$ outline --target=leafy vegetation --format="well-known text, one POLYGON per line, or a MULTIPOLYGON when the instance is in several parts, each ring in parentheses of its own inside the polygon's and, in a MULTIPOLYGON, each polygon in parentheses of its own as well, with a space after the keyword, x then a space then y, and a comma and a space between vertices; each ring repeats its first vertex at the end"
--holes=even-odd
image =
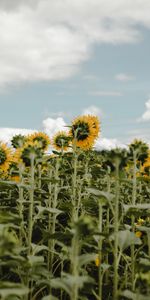
POLYGON ((50 141, 44 134, 40 133, 40 139, 37 134, 28 137, 16 136, 11 140, 15 150, 6 149, 6 145, 1 144, 2 160, 0 157, 0 167, 1 173, 0 188, 0 300, 75 300, 79 299, 100 300, 108 299, 112 300, 129 299, 148 300, 150 296, 150 204, 149 200, 150 192, 150 151, 147 145, 141 141, 135 141, 129 146, 128 150, 116 149, 109 151, 95 151, 91 148, 98 134, 99 126, 97 119, 92 116, 86 116, 75 120, 71 126, 69 136, 62 134, 57 135, 57 151, 53 149, 53 155, 44 152, 50 141))

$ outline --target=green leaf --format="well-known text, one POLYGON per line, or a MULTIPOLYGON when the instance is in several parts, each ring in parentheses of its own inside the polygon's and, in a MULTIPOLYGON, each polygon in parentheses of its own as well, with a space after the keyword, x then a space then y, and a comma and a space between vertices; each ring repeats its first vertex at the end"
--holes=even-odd
POLYGON ((2 299, 6 299, 10 296, 18 296, 20 297, 24 295, 28 294, 29 290, 24 286, 23 285, 9 282, 0 282, 0 294, 2 298, 2 299))
POLYGON ((123 206, 125 213, 132 212, 130 213, 135 212, 142 210, 150 210, 150 204, 146 203, 147 204, 143 204, 129 205, 123 205, 123 206))
MULTIPOLYGON (((136 237, 136 235, 132 232, 131 232, 128 230, 121 230, 123 231, 119 231, 117 235, 118 235, 118 245, 121 251, 123 251, 127 248, 132 245, 141 245, 142 242, 141 242, 140 238, 136 237)), ((114 239, 114 234, 110 236, 110 239, 114 239)))
POLYGON ((43 245, 39 245, 35 244, 32 243, 32 247, 33 255, 35 255, 44 250, 48 250, 47 251, 49 250, 47 246, 43 245))
POLYGON ((114 195, 110 193, 103 191, 97 190, 99 189, 91 188, 87 188, 86 190, 90 193, 96 196, 102 196, 106 198, 108 200, 112 200, 114 197, 114 195))
POLYGON ((121 291, 120 295, 128 299, 135 300, 149 300, 150 299, 149 296, 142 295, 138 293, 134 293, 128 290, 126 290, 122 292, 121 291))
POLYGON ((57 289, 58 288, 65 290, 67 294, 71 297, 73 287, 75 286, 73 285, 77 285, 80 290, 84 285, 84 283, 88 282, 92 282, 93 284, 93 279, 91 277, 87 276, 73 276, 69 274, 63 273, 61 278, 56 278, 51 280, 51 285, 52 287, 57 289))
POLYGON ((29 256, 28 257, 28 261, 31 267, 34 267, 32 266, 40 264, 44 263, 44 257, 43 256, 39 256, 31 255, 29 256))
POLYGON ((96 255, 98 254, 94 253, 91 253, 93 254, 86 254, 80 255, 78 259, 79 259, 79 263, 80 267, 83 265, 85 265, 91 262, 91 261, 95 261, 96 255))
POLYGON ((104 272, 108 270, 111 266, 111 265, 104 263, 103 262, 100 266, 103 271, 104 272))
POLYGON ((48 296, 45 296, 41 299, 44 300, 57 300, 59 299, 51 295, 46 295, 48 296))
POLYGON ((60 210, 59 210, 55 208, 56 209, 52 208, 48 208, 40 206, 36 206, 36 207, 38 210, 38 215, 40 215, 46 212, 58 215, 62 213, 64 212, 60 210))
POLYGON ((96 196, 101 198, 99 200, 102 205, 106 205, 108 203, 111 209, 112 213, 114 213, 114 210, 112 204, 112 200, 114 199, 115 195, 111 193, 103 191, 97 190, 99 189, 91 188, 87 188, 86 190, 91 194, 95 195, 96 196), (102 199, 103 197, 103 201, 102 199))

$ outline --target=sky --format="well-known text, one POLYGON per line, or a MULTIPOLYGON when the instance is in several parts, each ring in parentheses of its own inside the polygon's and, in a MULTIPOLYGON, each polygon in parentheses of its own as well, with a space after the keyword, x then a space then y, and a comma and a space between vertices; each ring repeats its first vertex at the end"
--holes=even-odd
POLYGON ((13 135, 20 133, 26 134, 36 130, 44 131, 51 136, 59 130, 66 130, 65 126, 71 124, 71 120, 82 114, 95 114, 99 116, 101 125, 100 135, 96 144, 97 149, 105 148, 109 149, 117 146, 125 147, 136 137, 150 143, 150 60, 149 56, 150 50, 150 0, 144 0, 33 0, 0 0, 0 101, 1 105, 0 116, 0 140, 8 142, 13 135))

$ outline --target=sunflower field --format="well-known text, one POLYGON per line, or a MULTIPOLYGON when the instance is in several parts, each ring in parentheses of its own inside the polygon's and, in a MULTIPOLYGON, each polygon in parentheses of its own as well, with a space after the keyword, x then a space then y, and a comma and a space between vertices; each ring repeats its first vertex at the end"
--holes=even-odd
POLYGON ((76 118, 68 128, 68 132, 59 132, 51 139, 44 132, 37 132, 28 136, 17 135, 12 138, 10 147, 0 142, 0 300, 7 300, 103 300, 124 300, 128 299, 135 300, 150 300, 150 150, 147 144, 140 140, 135 140, 125 149, 118 149, 98 151, 94 150, 94 144, 100 132, 100 125, 97 116, 87 115, 76 118), (48 151, 51 144, 52 152, 48 151))

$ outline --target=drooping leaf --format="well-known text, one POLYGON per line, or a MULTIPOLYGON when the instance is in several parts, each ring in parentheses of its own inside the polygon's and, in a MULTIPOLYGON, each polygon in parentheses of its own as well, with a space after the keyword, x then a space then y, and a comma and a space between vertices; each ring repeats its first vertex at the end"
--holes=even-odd
POLYGON ((121 291, 120 295, 128 299, 135 300, 149 300, 149 296, 142 295, 138 293, 134 293, 129 290, 126 290, 122 292, 121 291))

